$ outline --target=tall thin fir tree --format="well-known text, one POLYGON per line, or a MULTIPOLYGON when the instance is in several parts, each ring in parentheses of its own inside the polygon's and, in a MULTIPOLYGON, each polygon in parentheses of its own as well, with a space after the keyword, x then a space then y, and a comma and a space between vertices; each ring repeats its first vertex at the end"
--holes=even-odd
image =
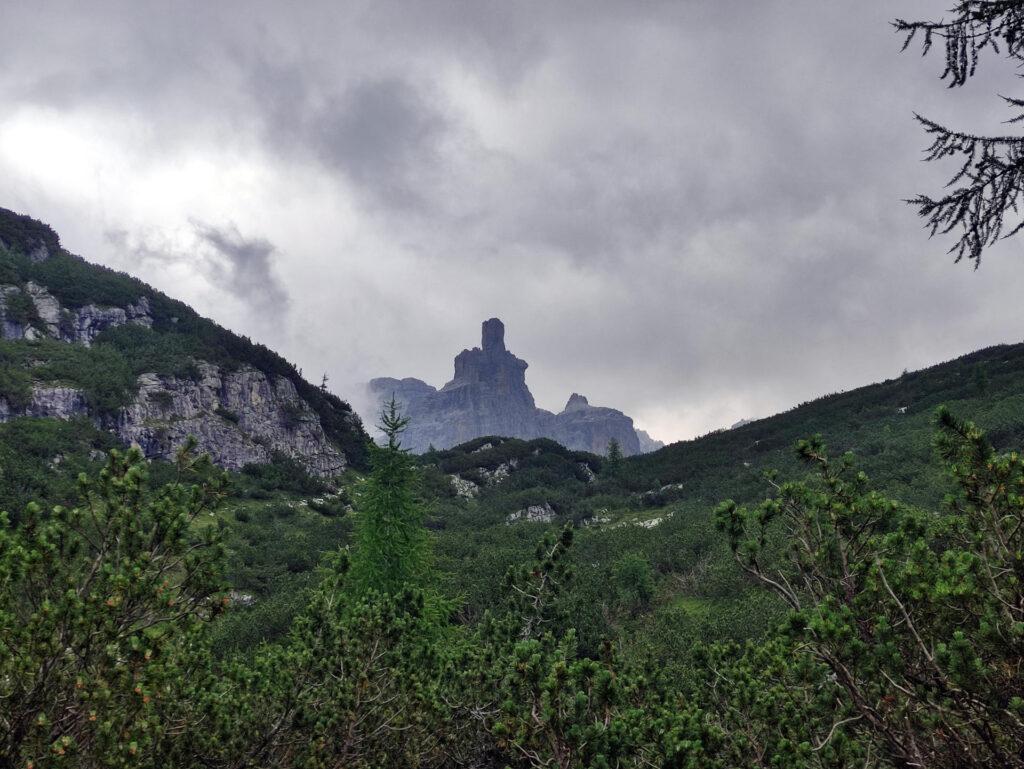
POLYGON ((429 565, 429 542, 422 509, 415 497, 417 474, 412 456, 401 446, 401 435, 409 423, 409 418, 403 416, 394 397, 381 411, 379 427, 387 441, 382 446, 370 445, 371 471, 359 502, 352 570, 354 583, 361 591, 376 590, 383 593, 396 593, 407 587, 421 587, 429 565))
POLYGON ((615 438, 611 438, 608 443, 606 453, 606 466, 607 474, 612 477, 618 477, 621 473, 622 468, 623 456, 619 442, 615 438))

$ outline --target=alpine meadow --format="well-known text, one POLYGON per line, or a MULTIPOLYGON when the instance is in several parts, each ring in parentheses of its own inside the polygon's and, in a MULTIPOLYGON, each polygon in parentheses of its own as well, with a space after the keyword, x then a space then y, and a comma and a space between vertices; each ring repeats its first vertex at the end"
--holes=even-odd
POLYGON ((726 0, 496 2, 489 0, 252 2, 3 0, 0 12, 0 280, 0 769, 1024 769, 1024 261, 1020 257, 1024 184, 1024 0, 904 0, 888 5, 726 0))

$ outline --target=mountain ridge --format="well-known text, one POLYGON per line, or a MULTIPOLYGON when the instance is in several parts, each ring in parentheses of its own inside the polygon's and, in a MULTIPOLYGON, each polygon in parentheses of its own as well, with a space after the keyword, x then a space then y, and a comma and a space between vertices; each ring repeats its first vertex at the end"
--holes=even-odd
POLYGON ((504 341, 504 324, 496 317, 481 323, 481 346, 463 350, 454 358, 454 378, 438 389, 419 379, 383 377, 373 378, 366 387, 375 403, 382 404, 394 396, 411 420, 402 444, 413 451, 421 453, 432 448, 445 449, 479 437, 493 435, 519 439, 550 438, 570 449, 604 454, 611 439, 617 440, 625 456, 635 455, 662 445, 644 433, 643 442, 630 417, 616 409, 590 405, 586 397, 573 392, 563 410, 557 414, 538 408, 525 381, 527 363, 506 349, 504 341))
POLYGON ((226 329, 134 277, 87 261, 62 249, 57 233, 40 221, 0 207, 0 422, 24 416, 83 417, 118 435, 123 443, 138 445, 148 457, 168 456, 192 434, 217 463, 230 469, 270 462, 279 452, 300 462, 314 475, 331 476, 350 465, 365 466, 367 437, 358 416, 344 400, 307 382, 297 369, 274 351, 226 329))

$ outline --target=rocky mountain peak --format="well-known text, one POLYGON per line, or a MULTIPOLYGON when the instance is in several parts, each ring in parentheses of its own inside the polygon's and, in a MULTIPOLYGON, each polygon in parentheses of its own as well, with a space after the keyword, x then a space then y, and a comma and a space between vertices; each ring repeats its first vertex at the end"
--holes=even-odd
POLYGON ((506 352, 504 340, 505 327, 501 320, 497 318, 492 318, 482 323, 482 340, 481 347, 484 352, 506 352))
POLYGON ((588 399, 584 396, 577 393, 572 393, 564 408, 562 413, 566 413, 574 411, 578 411, 586 409, 590 407, 588 399))
POLYGON ((464 350, 454 359, 454 378, 442 388, 441 392, 456 392, 467 388, 472 394, 468 396, 482 412, 507 413, 509 420, 503 417, 493 424, 496 427, 515 423, 518 417, 512 416, 512 412, 535 409, 535 402, 525 382, 525 374, 528 364, 507 350, 504 341, 504 325, 499 319, 493 318, 482 323, 482 347, 464 350))
POLYGON ((642 444, 630 418, 616 409, 591 406, 586 397, 573 392, 562 412, 557 415, 537 407, 525 380, 528 364, 506 348, 504 323, 496 317, 482 322, 481 346, 464 350, 454 358, 454 378, 438 390, 419 380, 384 377, 372 379, 367 388, 375 403, 387 402, 394 395, 411 421, 402 441, 406 448, 422 453, 432 446, 441 450, 483 436, 499 436, 529 439, 541 437, 551 438, 572 449, 604 453, 611 438, 617 439, 625 455, 640 453, 649 443, 642 444))

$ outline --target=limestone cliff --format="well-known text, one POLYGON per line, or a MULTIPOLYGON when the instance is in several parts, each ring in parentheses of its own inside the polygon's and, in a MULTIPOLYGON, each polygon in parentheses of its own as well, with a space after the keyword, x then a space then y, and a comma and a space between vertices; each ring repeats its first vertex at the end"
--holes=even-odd
MULTIPOLYGON (((0 368, 13 369, 1 381, 20 383, 0 392, 0 422, 17 417, 88 418, 99 428, 113 432, 126 444, 139 446, 148 457, 169 457, 191 434, 220 466, 236 470, 250 463, 268 463, 277 452, 301 462, 312 475, 335 476, 364 451, 366 437, 359 420, 345 402, 305 381, 291 365, 269 350, 237 336, 129 276, 90 264, 63 251, 55 234, 47 225, 0 208, 0 338, 9 344, 10 357, 0 356, 0 368), (86 349, 75 360, 102 354, 121 366, 122 395, 112 408, 95 408, 90 394, 105 373, 94 369, 75 380, 76 371, 68 372, 66 361, 60 371, 33 356, 59 357, 64 343, 86 349), (182 359, 173 374, 139 367, 139 359, 166 365, 166 351, 196 350, 182 359), (132 333, 124 341, 126 354, 137 354, 129 361, 108 334, 123 327, 132 333), (137 356, 140 349, 151 350, 153 354, 137 356)), ((98 383, 109 391, 117 379, 98 383)))
POLYGON ((546 437, 550 437, 567 447, 599 454, 605 454, 609 441, 614 438, 619 444, 625 456, 642 453, 639 438, 631 418, 619 411, 611 408, 591 406, 584 396, 573 393, 562 412, 547 420, 548 426, 546 437))
POLYGON ((328 440, 316 414, 298 395, 292 381, 282 377, 271 379, 251 366, 227 373, 209 363, 199 362, 199 377, 192 379, 144 374, 139 377, 139 391, 133 402, 118 413, 115 427, 117 434, 127 443, 140 446, 147 456, 170 457, 189 435, 194 436, 201 450, 209 451, 219 464, 230 469, 239 469, 247 464, 268 462, 276 451, 300 460, 313 475, 332 476, 345 469, 346 459, 328 440))
POLYGON ((528 438, 541 437, 540 413, 525 382, 527 363, 506 350, 504 343, 504 327, 499 319, 484 321, 481 347, 464 350, 456 356, 454 378, 439 390, 417 379, 378 378, 371 381, 370 389, 376 400, 382 402, 394 395, 413 420, 403 442, 414 451, 425 451, 432 445, 436 448, 446 448, 483 435, 496 435, 528 438))
POLYGON ((90 345, 98 335, 107 329, 129 324, 151 328, 153 323, 147 296, 139 296, 137 301, 123 308, 90 304, 77 308, 65 308, 46 288, 28 280, 23 287, 15 285, 0 285, 0 336, 5 339, 23 339, 31 341, 45 337, 67 342, 90 345))
POLYGON ((642 453, 641 442, 630 418, 616 409, 591 406, 585 397, 574 393, 561 413, 555 414, 537 407, 525 380, 528 364, 505 349, 504 326, 498 318, 483 322, 481 347, 461 351, 455 358, 453 379, 439 390, 418 379, 375 378, 369 384, 369 391, 375 403, 382 403, 394 396, 412 420, 403 441, 413 451, 424 452, 431 446, 438 449, 449 448, 477 437, 491 435, 529 439, 543 437, 554 439, 569 448, 603 454, 610 439, 616 438, 626 455, 642 453))

